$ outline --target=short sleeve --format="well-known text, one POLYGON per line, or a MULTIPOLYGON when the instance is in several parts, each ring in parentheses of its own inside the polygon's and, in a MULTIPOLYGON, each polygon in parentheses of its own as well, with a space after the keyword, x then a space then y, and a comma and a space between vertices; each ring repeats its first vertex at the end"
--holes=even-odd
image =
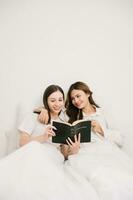
POLYGON ((29 134, 30 136, 32 134, 34 129, 37 118, 37 114, 36 116, 33 112, 32 114, 28 114, 22 122, 18 128, 19 131, 25 132, 29 134))

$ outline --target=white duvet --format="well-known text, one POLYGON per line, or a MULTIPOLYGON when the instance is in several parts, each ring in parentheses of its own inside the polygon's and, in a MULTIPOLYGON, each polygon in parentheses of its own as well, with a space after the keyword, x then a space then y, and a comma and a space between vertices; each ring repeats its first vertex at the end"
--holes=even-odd
POLYGON ((73 199, 80 200, 84 199, 85 200, 89 199, 94 200, 98 200, 97 194, 93 187, 82 177, 73 171, 72 167, 64 168, 64 164, 63 157, 58 151, 55 151, 55 147, 49 146, 49 144, 43 145, 37 142, 31 142, 3 159, 0 162, 0 200, 69 200, 73 199))
POLYGON ((73 170, 79 174, 87 180, 94 187, 97 192, 100 199, 105 200, 133 200, 133 164, 129 157, 115 145, 110 143, 107 141, 96 141, 98 142, 93 142, 88 144, 84 144, 80 150, 78 154, 70 156, 69 155, 69 159, 66 164, 66 168, 69 166, 71 166, 73 170))
POLYGON ((69 157, 69 160, 64 163, 63 158, 59 151, 55 150, 55 147, 49 146, 49 144, 43 145, 37 142, 32 142, 14 152, 0 161, 0 200, 70 200, 74 199, 79 200, 133 200, 133 170, 131 162, 127 155, 114 145, 108 142, 93 142, 82 146, 79 153, 69 157))

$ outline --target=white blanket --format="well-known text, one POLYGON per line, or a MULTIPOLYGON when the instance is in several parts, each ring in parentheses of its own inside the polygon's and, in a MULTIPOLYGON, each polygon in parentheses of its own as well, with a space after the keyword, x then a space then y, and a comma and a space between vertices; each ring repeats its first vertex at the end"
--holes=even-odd
POLYGON ((37 142, 31 142, 3 159, 0 162, 0 200, 70 200, 75 198, 77 200, 98 200, 97 194, 92 186, 82 177, 73 171, 72 167, 64 168, 64 160, 62 155, 53 147, 48 145, 42 145, 37 142))
POLYGON ((84 144, 80 150, 78 154, 69 156, 69 159, 66 164, 66 168, 69 166, 79 174, 88 180, 89 184, 90 182, 97 192, 100 199, 105 200, 133 200, 133 164, 129 157, 121 150, 115 145, 107 141, 99 141, 95 142, 92 142, 88 144, 84 144))
POLYGON ((69 160, 64 163, 63 155, 54 147, 48 145, 43 145, 37 142, 32 142, 14 152, 0 161, 0 200, 62 200, 69 200, 74 199, 79 200, 133 200, 133 166, 131 160, 127 156, 127 155, 114 145, 106 141, 106 142, 101 141, 88 144, 84 144, 79 153, 69 157, 69 160))

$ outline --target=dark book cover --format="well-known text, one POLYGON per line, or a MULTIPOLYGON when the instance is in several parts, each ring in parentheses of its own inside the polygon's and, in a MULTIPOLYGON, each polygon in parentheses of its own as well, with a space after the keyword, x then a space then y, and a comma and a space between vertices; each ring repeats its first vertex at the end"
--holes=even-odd
POLYGON ((70 124, 63 122, 61 122, 53 121, 53 126, 57 127, 56 128, 56 130, 54 130, 54 131, 56 135, 52 137, 52 142, 55 143, 67 144, 66 142, 66 138, 67 140, 69 136, 74 143, 74 137, 75 133, 77 136, 80 132, 81 136, 80 142, 82 143, 85 142, 90 142, 91 140, 91 121, 83 121, 80 120, 75 123, 77 124, 70 124))

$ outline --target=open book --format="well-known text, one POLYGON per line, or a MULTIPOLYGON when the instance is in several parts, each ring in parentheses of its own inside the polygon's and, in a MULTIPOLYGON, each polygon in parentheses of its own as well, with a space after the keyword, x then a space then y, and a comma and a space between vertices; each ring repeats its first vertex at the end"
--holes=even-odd
POLYGON ((56 135, 52 137, 52 142, 55 143, 67 144, 66 139, 68 139, 69 136, 73 142, 74 141, 74 137, 75 133, 77 136, 80 132, 81 136, 80 142, 82 143, 85 142, 90 142, 91 140, 91 121, 85 120, 79 120, 77 121, 76 121, 72 124, 67 123, 63 122, 61 122, 53 121, 53 124, 52 125, 56 127, 56 131, 55 129, 54 131, 56 135))

